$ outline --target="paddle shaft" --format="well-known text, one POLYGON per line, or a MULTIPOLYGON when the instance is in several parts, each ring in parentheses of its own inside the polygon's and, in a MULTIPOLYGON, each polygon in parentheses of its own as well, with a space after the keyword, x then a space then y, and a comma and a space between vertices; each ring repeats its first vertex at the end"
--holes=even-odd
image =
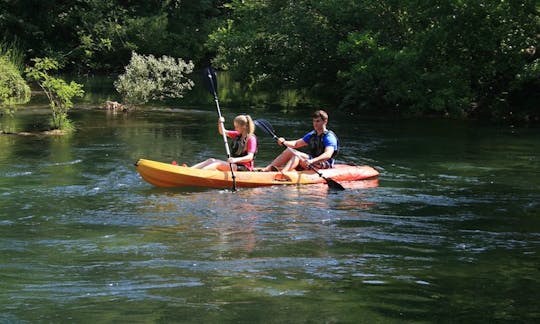
MULTIPOLYGON (((217 80, 213 76, 209 67, 207 70, 207 76, 209 79, 210 89, 209 89, 214 97, 215 102, 218 114, 220 127, 227 156, 227 160, 231 157, 230 150, 228 143, 226 134, 226 130, 223 122, 221 122, 222 116, 219 104, 219 102, 215 84, 217 85, 217 80)), ((233 183, 232 191, 236 191, 236 177, 234 173, 232 163, 229 162, 229 166, 231 171, 231 175, 233 183)))
POLYGON ((223 139, 226 151, 227 157, 228 158, 230 158, 231 154, 230 155, 230 150, 227 139, 226 134, 226 130, 223 122, 221 122, 221 120, 222 116, 220 111, 219 102, 216 95, 215 100, 216 105, 218 114, 218 116, 220 120, 219 122, 223 139))

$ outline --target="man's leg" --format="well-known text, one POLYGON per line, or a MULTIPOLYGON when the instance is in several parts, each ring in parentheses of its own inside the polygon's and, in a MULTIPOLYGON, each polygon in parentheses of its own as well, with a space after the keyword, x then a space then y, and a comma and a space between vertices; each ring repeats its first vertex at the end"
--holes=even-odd
MULTIPOLYGON (((286 171, 291 171, 295 169, 299 164, 301 159, 308 159, 309 157, 308 155, 302 152, 298 152, 296 155, 291 153, 293 155, 292 156, 287 162, 282 170, 283 172, 286 171)), ((286 151, 288 151, 290 152, 289 150, 286 151)))
POLYGON ((282 166, 288 162, 292 157, 294 157, 293 153, 286 149, 272 161, 269 165, 262 169, 262 171, 271 171, 273 166, 278 167, 282 166))

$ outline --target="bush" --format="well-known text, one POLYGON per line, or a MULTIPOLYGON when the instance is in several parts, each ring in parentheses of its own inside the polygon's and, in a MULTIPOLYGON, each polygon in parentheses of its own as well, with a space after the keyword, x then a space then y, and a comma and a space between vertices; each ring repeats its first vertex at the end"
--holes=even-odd
POLYGON ((187 63, 180 59, 164 56, 160 58, 156 58, 152 55, 144 56, 133 52, 130 63, 125 68, 125 73, 121 75, 114 83, 115 88, 121 96, 123 103, 129 107, 136 105, 142 105, 151 100, 162 100, 166 98, 182 98, 186 90, 191 90, 194 84, 186 75, 192 73, 194 65, 191 61, 187 63))
POLYGON ((66 114, 73 106, 72 97, 81 97, 84 93, 82 85, 72 81, 69 84, 62 79, 51 76, 48 71, 55 71, 61 67, 57 61, 49 58, 33 58, 34 66, 26 69, 27 77, 37 82, 44 92, 49 100, 52 113, 51 126, 56 129, 67 130, 71 130, 72 126, 66 114))
POLYGON ((6 109, 18 104, 24 104, 30 100, 30 89, 18 70, 7 58, 0 56, 0 106, 2 109, 6 109))

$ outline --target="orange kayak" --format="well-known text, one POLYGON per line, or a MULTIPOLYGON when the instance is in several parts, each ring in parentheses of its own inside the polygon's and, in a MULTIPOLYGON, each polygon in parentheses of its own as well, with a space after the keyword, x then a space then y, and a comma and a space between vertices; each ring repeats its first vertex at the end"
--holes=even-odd
MULTIPOLYGON (((157 187, 179 187, 188 186, 218 188, 232 188, 232 180, 231 171, 204 170, 154 161, 145 159, 139 159, 136 164, 137 171, 144 180, 157 187)), ((325 180, 315 172, 310 170, 304 171, 278 172, 242 171, 234 172, 237 187, 256 187, 278 185, 301 185, 308 184, 325 183, 325 180)), ((323 169, 319 170, 323 176, 338 182, 343 181, 352 181, 374 179, 378 177, 379 172, 370 166, 356 166, 341 164, 337 164, 333 169, 323 169)))

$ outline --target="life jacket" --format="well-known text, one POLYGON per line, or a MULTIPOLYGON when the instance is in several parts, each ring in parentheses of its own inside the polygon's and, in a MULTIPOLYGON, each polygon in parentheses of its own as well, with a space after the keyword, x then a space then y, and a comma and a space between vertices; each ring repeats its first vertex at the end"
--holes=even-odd
MULTIPOLYGON (((241 134, 237 136, 232 140, 232 149, 231 156, 234 157, 240 157, 245 156, 248 154, 246 145, 248 137, 244 138, 243 139, 241 134)), ((254 156, 258 153, 256 152, 255 151, 254 156)), ((251 136, 255 136, 253 133, 251 136)))
POLYGON ((337 141, 337 147, 334 151, 331 159, 334 159, 338 155, 340 143, 339 144, 339 139, 334 132, 330 130, 326 130, 322 135, 318 135, 314 130, 308 142, 310 153, 309 153, 312 157, 316 157, 320 155, 324 152, 325 148, 324 141, 325 136, 328 136, 328 134, 333 134, 337 141))

